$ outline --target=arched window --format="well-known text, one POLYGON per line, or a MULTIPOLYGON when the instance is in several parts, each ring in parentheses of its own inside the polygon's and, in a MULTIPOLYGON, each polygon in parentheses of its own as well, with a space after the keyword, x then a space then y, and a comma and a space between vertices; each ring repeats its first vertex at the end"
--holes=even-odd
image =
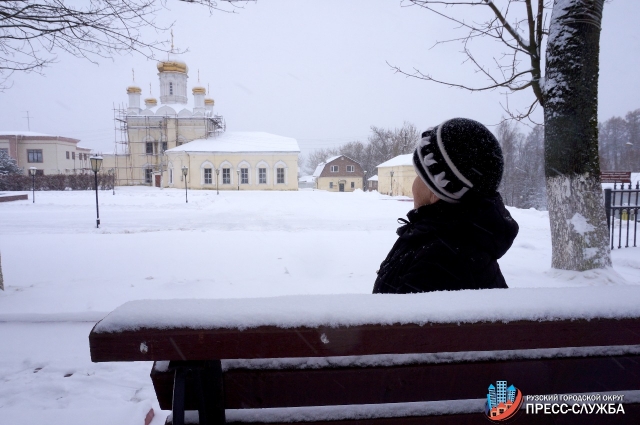
POLYGON ((288 182, 287 169, 288 168, 286 164, 282 161, 278 161, 275 165, 274 168, 275 180, 276 184, 287 184, 288 182))
POLYGON ((173 83, 171 82, 169 82, 169 94, 172 95, 173 95, 173 83))
POLYGON ((264 161, 260 161, 256 166, 258 178, 258 184, 267 184, 268 182, 268 171, 269 167, 268 163, 264 161))

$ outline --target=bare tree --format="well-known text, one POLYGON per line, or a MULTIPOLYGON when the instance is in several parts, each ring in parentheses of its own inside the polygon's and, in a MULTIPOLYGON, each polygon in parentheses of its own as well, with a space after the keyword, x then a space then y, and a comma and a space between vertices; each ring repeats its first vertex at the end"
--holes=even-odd
MULTIPOLYGON (((152 59, 156 53, 167 51, 167 41, 147 40, 142 33, 144 28, 163 32, 170 29, 156 23, 157 12, 166 5, 166 0, 93 0, 89 2, 77 2, 66 0, 0 0, 0 90, 7 89, 9 77, 15 72, 42 72, 45 67, 57 61, 58 52, 66 52, 80 58, 84 58, 94 62, 103 58, 109 58, 116 54, 135 52, 152 59)), ((237 3, 243 3, 248 0, 219 0, 230 6, 222 9, 215 0, 175 0, 201 5, 211 10, 233 11, 237 3)))
POLYGON ((410 73, 393 66, 398 73, 472 91, 502 89, 508 94, 531 88, 534 95, 533 101, 523 110, 512 110, 507 103, 503 108, 515 120, 531 119, 532 113, 539 104, 544 109, 545 149, 545 175, 552 240, 552 267, 579 271, 610 266, 611 260, 608 245, 608 233, 603 205, 598 153, 597 110, 597 97, 599 62, 599 41, 604 0, 438 0, 405 0, 410 4, 422 7, 451 21, 466 32, 462 37, 444 42, 458 41, 462 43, 464 56, 489 83, 478 87, 437 79, 417 69, 410 73), (496 40, 503 48, 503 53, 488 66, 477 59, 470 47, 472 42, 478 38, 496 40), (461 6, 477 10, 472 21, 465 20, 457 12, 461 6), (545 75, 542 75, 542 46, 546 40, 545 75), (551 16, 547 17, 547 9, 551 9, 551 16))
POLYGON ((473 65, 475 71, 486 78, 487 84, 473 86, 459 82, 448 81, 433 76, 415 68, 411 71, 406 71, 396 66, 390 65, 396 72, 409 76, 474 92, 501 89, 505 89, 506 102, 502 107, 511 119, 519 120, 530 119, 537 106, 544 106, 541 47, 548 32, 546 12, 552 2, 548 0, 503 0, 504 7, 500 8, 493 0, 402 0, 406 4, 418 6, 447 19, 464 32, 462 36, 451 39, 437 41, 436 45, 460 42, 465 61, 473 65), (500 55, 493 57, 490 66, 483 64, 473 51, 473 41, 486 38, 492 39, 504 47, 500 55), (522 110, 512 109, 509 104, 508 94, 531 88, 535 96, 532 102, 522 110), (474 14, 473 21, 468 21, 456 15, 456 7, 473 7, 484 14, 474 14), (526 14, 511 10, 519 3, 525 4, 526 14))
POLYGON ((412 123, 404 122, 402 127, 394 129, 386 129, 379 127, 371 126, 371 132, 367 143, 356 141, 349 142, 336 148, 319 149, 310 154, 307 163, 307 168, 312 171, 317 165, 331 157, 337 155, 345 155, 358 162, 367 173, 368 176, 373 176, 378 165, 398 155, 411 153, 414 149, 420 136, 420 134, 412 123))

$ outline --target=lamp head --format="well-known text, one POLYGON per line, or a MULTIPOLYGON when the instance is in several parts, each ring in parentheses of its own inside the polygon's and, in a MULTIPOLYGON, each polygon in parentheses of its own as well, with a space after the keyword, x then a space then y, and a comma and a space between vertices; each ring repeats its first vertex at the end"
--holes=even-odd
POLYGON ((185 176, 186 177, 188 172, 188 168, 185 166, 182 167, 182 172, 183 176, 185 176))
POLYGON ((91 156, 90 159, 92 171, 95 173, 99 172, 100 169, 102 164, 103 158, 100 156, 91 156))
POLYGON ((35 176, 36 174, 37 168, 35 167, 30 167, 29 169, 29 173, 31 176, 35 176))

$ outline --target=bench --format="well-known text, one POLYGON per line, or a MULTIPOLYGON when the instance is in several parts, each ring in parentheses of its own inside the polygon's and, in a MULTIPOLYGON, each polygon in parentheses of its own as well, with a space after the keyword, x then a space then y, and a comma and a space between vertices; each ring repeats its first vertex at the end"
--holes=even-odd
POLYGON ((450 292, 396 296, 378 295, 342 295, 278 297, 265 299, 132 301, 118 308, 95 326, 89 337, 92 361, 154 361, 151 377, 161 409, 173 410, 166 422, 178 425, 186 423, 217 424, 304 422, 309 425, 368 424, 489 424, 484 412, 488 385, 500 380, 513 384, 525 395, 593 393, 624 395, 624 414, 570 414, 560 415, 528 414, 522 407, 516 424, 637 424, 640 418, 640 290, 632 286, 566 289, 522 289, 450 292))

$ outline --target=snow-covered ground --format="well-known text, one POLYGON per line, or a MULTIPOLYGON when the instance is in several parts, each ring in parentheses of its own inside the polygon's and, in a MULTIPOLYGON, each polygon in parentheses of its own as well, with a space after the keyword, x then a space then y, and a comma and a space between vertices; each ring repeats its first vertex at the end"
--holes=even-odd
MULTIPOLYGON (((183 190, 133 187, 100 192, 101 229, 95 229, 95 193, 90 191, 37 192, 35 205, 30 200, 0 203, 0 250, 5 287, 0 300, 0 425, 56 423, 141 425, 151 406, 157 413, 152 425, 162 425, 165 415, 159 411, 149 377, 149 363, 92 364, 89 357, 87 336, 95 322, 126 301, 140 299, 270 297, 279 295, 369 293, 375 279, 375 272, 395 240, 396 218, 401 217, 413 206, 408 198, 392 198, 374 193, 333 193, 310 190, 294 192, 190 191, 188 204, 183 190)), ((613 269, 580 273, 550 270, 550 239, 547 212, 509 209, 521 228, 512 248, 499 263, 510 288, 640 285, 640 248, 613 250, 613 269)))

